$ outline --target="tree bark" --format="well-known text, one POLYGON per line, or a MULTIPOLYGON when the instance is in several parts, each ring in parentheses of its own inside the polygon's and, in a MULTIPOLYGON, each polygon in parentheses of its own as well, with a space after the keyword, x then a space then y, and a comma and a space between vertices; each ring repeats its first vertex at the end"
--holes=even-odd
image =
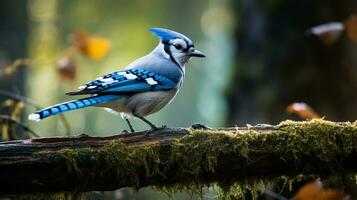
POLYGON ((42 192, 87 191, 102 191, 113 190, 123 187, 142 187, 150 185, 156 186, 175 187, 179 185, 186 187, 216 183, 220 185, 226 185, 250 177, 290 175, 304 173, 308 174, 315 173, 326 175, 334 173, 357 172, 357 127, 355 123, 337 123, 321 120, 313 120, 308 122, 299 122, 285 121, 276 126, 266 125, 213 129, 199 125, 195 125, 190 128, 164 128, 150 133, 146 132, 129 133, 106 137, 93 137, 86 135, 82 135, 74 137, 65 137, 43 138, 5 142, 0 143, 0 194, 13 194, 42 192))

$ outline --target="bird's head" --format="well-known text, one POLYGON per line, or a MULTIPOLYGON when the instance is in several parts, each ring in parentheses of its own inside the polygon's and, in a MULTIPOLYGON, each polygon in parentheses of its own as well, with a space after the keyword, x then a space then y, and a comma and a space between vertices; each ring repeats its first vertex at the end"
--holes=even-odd
POLYGON ((151 32, 156 36, 160 38, 160 43, 158 47, 164 57, 170 59, 177 64, 181 66, 183 66, 190 58, 195 57, 205 57, 205 55, 201 52, 195 49, 193 43, 189 38, 182 34, 168 29, 158 28, 151 28, 150 31, 151 32))

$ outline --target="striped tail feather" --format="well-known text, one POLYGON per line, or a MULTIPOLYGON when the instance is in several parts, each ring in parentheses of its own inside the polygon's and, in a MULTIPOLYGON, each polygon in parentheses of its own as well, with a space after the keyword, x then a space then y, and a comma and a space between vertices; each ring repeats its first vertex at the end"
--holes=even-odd
POLYGON ((121 98, 123 96, 117 95, 102 95, 100 96, 94 96, 72 101, 65 102, 45 108, 29 115, 28 118, 29 120, 38 121, 39 121, 45 118, 56 115, 61 113, 70 111, 95 105, 109 102, 110 101, 117 100, 121 98))

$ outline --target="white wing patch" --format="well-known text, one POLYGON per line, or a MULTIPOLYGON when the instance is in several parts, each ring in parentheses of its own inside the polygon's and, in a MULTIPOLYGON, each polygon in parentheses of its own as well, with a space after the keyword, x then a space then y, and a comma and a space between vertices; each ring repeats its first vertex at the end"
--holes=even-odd
POLYGON ((100 80, 100 81, 107 83, 113 82, 116 81, 112 78, 105 78, 100 80))
POLYGON ((133 80, 137 78, 137 76, 133 74, 129 73, 124 75, 128 80, 133 80))
POLYGON ((95 86, 90 86, 86 88, 88 89, 93 89, 97 87, 98 86, 93 85, 95 86))
POLYGON ((108 82, 106 82, 102 84, 103 86, 106 85, 111 84, 118 81, 115 80, 114 81, 108 82))
POLYGON ((151 85, 155 85, 159 83, 152 78, 147 78, 145 79, 148 84, 151 85))
MULTIPOLYGON (((110 77, 104 78, 107 76, 102 76, 95 79, 97 80, 95 81, 101 81, 98 83, 99 82, 95 82, 95 84, 94 86, 91 81, 86 84, 78 87, 78 89, 93 89, 110 84, 120 81, 110 77)), ((129 71, 120 71, 115 73, 118 75, 123 76, 128 80, 134 80, 138 78, 138 76, 129 71)), ((150 85, 156 85, 159 83, 151 77, 147 78, 144 80, 150 85)))
POLYGON ((128 73, 124 71, 120 71, 122 72, 117 72, 118 75, 126 75, 128 73))

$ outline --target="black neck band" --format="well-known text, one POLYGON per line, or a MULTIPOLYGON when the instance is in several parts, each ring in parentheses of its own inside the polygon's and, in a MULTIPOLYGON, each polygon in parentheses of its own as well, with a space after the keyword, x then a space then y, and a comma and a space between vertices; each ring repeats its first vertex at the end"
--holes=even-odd
POLYGON ((166 42, 162 44, 164 44, 164 50, 169 56, 173 63, 174 62, 176 64, 181 71, 184 76, 184 73, 182 68, 177 62, 172 55, 170 49, 170 44, 166 42))

